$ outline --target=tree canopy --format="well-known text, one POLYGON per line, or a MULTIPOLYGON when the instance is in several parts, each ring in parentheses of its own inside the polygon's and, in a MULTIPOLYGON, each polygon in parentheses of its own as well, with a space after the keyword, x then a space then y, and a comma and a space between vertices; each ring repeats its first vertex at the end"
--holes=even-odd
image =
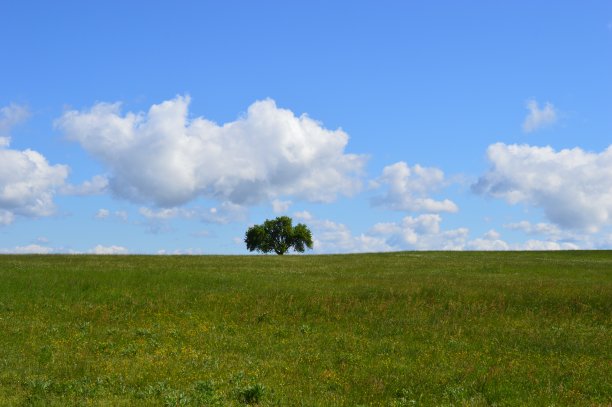
POLYGON ((304 252, 306 248, 312 249, 313 245, 312 236, 311 232, 307 226, 300 223, 293 227, 291 218, 286 216, 282 216, 272 220, 266 220, 263 224, 250 227, 245 234, 245 242, 248 250, 266 253, 274 252, 279 255, 282 255, 292 248, 297 252, 304 252))

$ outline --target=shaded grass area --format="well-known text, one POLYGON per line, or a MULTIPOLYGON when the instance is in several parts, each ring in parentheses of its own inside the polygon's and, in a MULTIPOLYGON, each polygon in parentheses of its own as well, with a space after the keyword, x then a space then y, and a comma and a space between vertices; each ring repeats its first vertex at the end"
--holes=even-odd
POLYGON ((237 405, 252 404, 285 406, 540 405, 611 405, 612 397, 612 251, 481 253, 417 252, 327 256, 0 256, 0 405, 237 405))

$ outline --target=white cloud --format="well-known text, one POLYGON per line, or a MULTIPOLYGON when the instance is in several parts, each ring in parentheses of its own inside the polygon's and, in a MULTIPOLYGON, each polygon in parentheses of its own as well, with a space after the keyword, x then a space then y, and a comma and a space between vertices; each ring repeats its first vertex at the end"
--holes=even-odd
POLYGON ((50 215, 54 212, 53 197, 57 190, 63 186, 68 173, 68 167, 63 165, 50 165, 40 153, 30 150, 19 151, 8 149, 10 142, 9 132, 13 126, 25 120, 29 115, 28 110, 24 107, 13 104, 0 108, 0 151, 0 225, 7 225, 13 222, 16 215, 36 217, 50 215))
POLYGON ((444 231, 440 229, 440 225, 442 218, 437 214, 422 214, 416 217, 408 216, 404 217, 401 222, 381 223, 375 224, 370 231, 370 233, 384 238, 386 242, 396 250, 462 250, 465 246, 469 231, 465 228, 461 228, 444 231))
POLYGON ((137 202, 150 202, 163 207, 171 207, 183 204, 200 196, 236 204, 250 204, 285 196, 292 196, 313 201, 330 202, 340 194, 351 195, 360 189, 360 175, 366 159, 362 156, 343 153, 348 141, 348 135, 341 130, 327 130, 318 122, 305 115, 297 117, 289 110, 278 108, 272 100, 259 101, 252 104, 245 115, 234 121, 220 126, 203 118, 188 119, 189 97, 178 97, 153 106, 145 113, 120 115, 120 104, 99 103, 88 111, 68 111, 55 123, 70 139, 79 142, 83 148, 105 164, 111 172, 110 187, 116 195, 137 202))
POLYGON ((526 251, 539 250, 543 251, 556 250, 575 250, 580 248, 579 244, 572 242, 565 242, 546 240, 537 240, 531 239, 525 242, 513 243, 509 243, 501 239, 501 235, 497 232, 492 230, 486 233, 485 233, 483 237, 468 241, 465 246, 465 250, 494 251, 504 251, 511 250, 526 251))
POLYGON ((547 102, 541 110, 536 100, 528 100, 526 106, 529 112, 523 123, 523 132, 529 133, 544 127, 547 127, 553 124, 557 121, 557 113, 553 105, 547 102))
POLYGON ((500 233, 493 229, 492 229, 487 232, 486 232, 484 236, 486 239, 493 240, 499 239, 501 237, 500 233))
POLYGON ((143 216, 148 219, 159 220, 166 220, 176 218, 180 216, 183 217, 190 217, 193 215, 189 210, 181 208, 164 208, 157 210, 152 209, 145 207, 141 207, 138 212, 143 216))
POLYGON ((468 241, 465 247, 466 250, 493 251, 505 251, 510 250, 527 251, 531 251, 535 250, 539 251, 562 250, 576 250, 580 248, 579 244, 568 242, 561 242, 546 240, 535 240, 531 239, 525 242, 510 244, 499 238, 499 234, 495 237, 488 233, 483 237, 468 241))
POLYGON ((504 225, 504 228, 511 230, 518 230, 523 232, 529 235, 535 235, 540 234, 552 236, 559 236, 562 232, 556 225, 548 223, 541 222, 535 224, 525 220, 522 221, 508 224, 504 225))
POLYGON ((128 219, 128 213, 125 211, 115 211, 111 213, 111 211, 107 209, 103 208, 99 209, 95 215, 95 218, 100 219, 106 219, 112 216, 116 217, 122 221, 127 221, 128 219))
POLYGON ((501 239, 501 234, 493 229, 491 229, 483 235, 483 237, 468 241, 464 249, 470 250, 487 251, 501 251, 510 250, 510 245, 501 239))
POLYGON ((542 208, 550 221, 563 228, 584 230, 595 232, 604 226, 612 224, 612 157, 612 145, 600 153, 591 153, 578 148, 556 151, 550 147, 537 147, 526 145, 509 145, 499 143, 489 146, 487 153, 492 168, 472 186, 474 192, 504 199, 511 204, 522 203, 542 208))
POLYGON ((178 207, 168 208, 153 209, 146 207, 141 207, 138 212, 150 221, 165 221, 177 218, 190 219, 198 219, 204 222, 209 223, 225 224, 238 221, 243 221, 246 217, 246 209, 242 206, 234 204, 230 202, 223 202, 220 206, 206 209, 198 208, 182 208, 178 207))
POLYGON ((140 207, 139 212, 146 220, 145 224, 147 232, 156 234, 162 232, 167 232, 173 230, 170 224, 170 220, 178 218, 188 219, 195 217, 195 211, 189 209, 176 207, 170 208, 153 209, 146 207, 140 207))
POLYGON ((52 248, 36 244, 32 244, 24 246, 18 246, 11 249, 0 249, 0 253, 5 254, 48 254, 54 251, 52 248))
POLYGON ((16 125, 26 120, 30 115, 29 111, 26 107, 15 104, 10 104, 9 106, 1 107, 0 110, 0 147, 7 147, 10 143, 10 130, 16 125))
POLYGON ((514 246, 514 250, 532 250, 539 251, 562 250, 576 250, 580 248, 579 246, 573 243, 568 243, 548 241, 536 240, 529 240, 525 242, 518 244, 514 246))
POLYGON ((162 249, 157 251, 158 256, 159 255, 200 255, 204 254, 204 250, 197 248, 189 248, 185 249, 180 249, 170 250, 162 249))
POLYGON ((23 246, 18 246, 15 251, 16 253, 27 254, 47 254, 52 252, 53 250, 52 248, 40 245, 34 244, 29 244, 31 245, 23 246))
POLYGON ((96 254, 105 254, 103 255, 110 254, 108 255, 117 254, 128 254, 128 249, 122 246, 111 245, 111 246, 96 245, 93 249, 89 250, 89 253, 96 254))
POLYGON ((0 224, 6 224, 11 223, 16 215, 35 217, 51 215, 54 211, 53 197, 57 190, 63 186, 68 174, 68 167, 64 165, 50 165, 43 155, 29 149, 22 151, 0 148, 0 224))
POLYGON ((393 250, 382 238, 362 234, 354 236, 346 225, 328 220, 312 220, 307 226, 312 227, 313 237, 313 248, 315 252, 322 253, 345 253, 368 252, 380 252, 393 250))
POLYGON ((6 225, 11 224, 14 220, 14 213, 6 210, 0 209, 0 225, 6 225))
POLYGON ((393 210, 425 212, 457 212, 458 208, 455 203, 447 199, 440 201, 435 200, 427 196, 444 184, 444 173, 439 169, 431 167, 423 167, 418 164, 411 168, 404 162, 398 162, 384 168, 381 176, 371 184, 375 187, 388 186, 386 194, 372 198, 372 204, 376 206, 382 206, 393 210))
POLYGON ((79 196, 96 195, 105 193, 108 187, 109 182, 107 178, 103 176, 97 175, 90 180, 86 181, 79 185, 73 185, 69 184, 62 187, 60 192, 66 195, 75 195, 79 196))
POLYGON ((438 214, 423 214, 416 216, 407 216, 398 222, 377 223, 364 234, 353 235, 347 226, 333 221, 317 219, 307 211, 294 213, 295 218, 307 221, 307 225, 312 229, 316 253, 375 252, 411 250, 477 250, 481 251, 532 250, 571 250, 581 248, 592 248, 609 247, 609 243, 612 239, 612 234, 606 239, 597 239, 593 241, 587 239, 572 241, 530 240, 520 243, 509 243, 503 240, 500 233, 492 229, 475 239, 469 239, 469 230, 465 227, 447 230, 441 229, 442 217, 438 214))
POLYGON ((172 223, 172 219, 192 219, 207 223, 225 224, 245 220, 247 212, 245 207, 227 202, 223 202, 219 207, 206 208, 185 208, 181 207, 163 208, 154 209, 146 207, 141 207, 138 212, 147 220, 143 223, 148 232, 156 234, 162 232, 168 232, 173 230, 172 223))
POLYGON ((603 233, 599 233, 595 234, 572 230, 563 230, 553 224, 542 222, 534 223, 525 220, 518 222, 504 225, 505 229, 521 231, 528 235, 533 236, 539 235, 543 236, 545 240, 531 239, 525 242, 514 245, 514 250, 553 250, 596 249, 604 249, 609 248, 612 241, 603 233))
POLYGON ((287 212, 292 203, 292 201, 284 201, 276 199, 272 201, 272 205, 273 211, 274 213, 279 214, 287 212))
POLYGON ((313 215, 310 212, 306 211, 299 211, 294 213, 294 218, 295 216, 298 220, 299 219, 307 221, 313 219, 313 215))
POLYGON ((209 223, 226 224, 245 220, 247 216, 247 212, 246 207, 229 202, 223 202, 222 205, 198 212, 197 217, 204 222, 209 223))
POLYGON ((128 219, 128 214, 126 211, 120 210, 119 211, 115 211, 114 214, 116 217, 123 221, 127 221, 128 219))
POLYGON ((95 216, 95 218, 102 219, 108 218, 110 215, 110 211, 107 209, 101 208, 103 209, 99 209, 95 216))
POLYGON ((351 231, 346 225, 329 220, 322 220, 317 218, 307 211, 298 211, 292 215, 298 222, 302 222, 306 224, 312 232, 313 238, 313 249, 315 253, 346 253, 369 252, 380 252, 393 250, 381 237, 372 236, 367 234, 353 235, 351 231))
POLYGON ((505 251, 510 249, 510 246, 504 241, 500 239, 476 238, 478 239, 470 240, 466 245, 466 250, 487 251, 505 251))
POLYGON ((423 214, 415 217, 407 216, 400 222, 377 223, 370 230, 365 233, 354 235, 346 225, 329 220, 319 220, 307 212, 299 212, 293 215, 298 219, 306 220, 313 233, 314 251, 318 253, 338 253, 377 252, 407 250, 465 250, 468 234, 468 230, 464 228, 449 230, 440 230, 441 217, 437 214, 423 214))

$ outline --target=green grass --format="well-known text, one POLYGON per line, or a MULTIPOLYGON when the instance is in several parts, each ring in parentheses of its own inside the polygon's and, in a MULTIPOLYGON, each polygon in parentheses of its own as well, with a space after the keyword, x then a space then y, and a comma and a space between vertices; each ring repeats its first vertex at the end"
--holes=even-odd
POLYGON ((427 252, 329 256, 214 256, 192 257, 124 256, 0 256, 0 405, 64 406, 69 405, 240 405, 317 406, 508 405, 569 406, 612 405, 612 251, 593 252, 467 253, 427 252))

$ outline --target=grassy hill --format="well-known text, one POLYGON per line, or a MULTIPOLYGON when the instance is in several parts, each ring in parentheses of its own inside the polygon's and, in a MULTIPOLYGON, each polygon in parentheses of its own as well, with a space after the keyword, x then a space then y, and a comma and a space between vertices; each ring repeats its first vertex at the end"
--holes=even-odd
POLYGON ((528 252, 489 253, 419 252, 325 256, 0 256, 0 405, 233 405, 250 404, 290 406, 530 405, 611 405, 612 397, 612 251, 591 252, 528 252))

